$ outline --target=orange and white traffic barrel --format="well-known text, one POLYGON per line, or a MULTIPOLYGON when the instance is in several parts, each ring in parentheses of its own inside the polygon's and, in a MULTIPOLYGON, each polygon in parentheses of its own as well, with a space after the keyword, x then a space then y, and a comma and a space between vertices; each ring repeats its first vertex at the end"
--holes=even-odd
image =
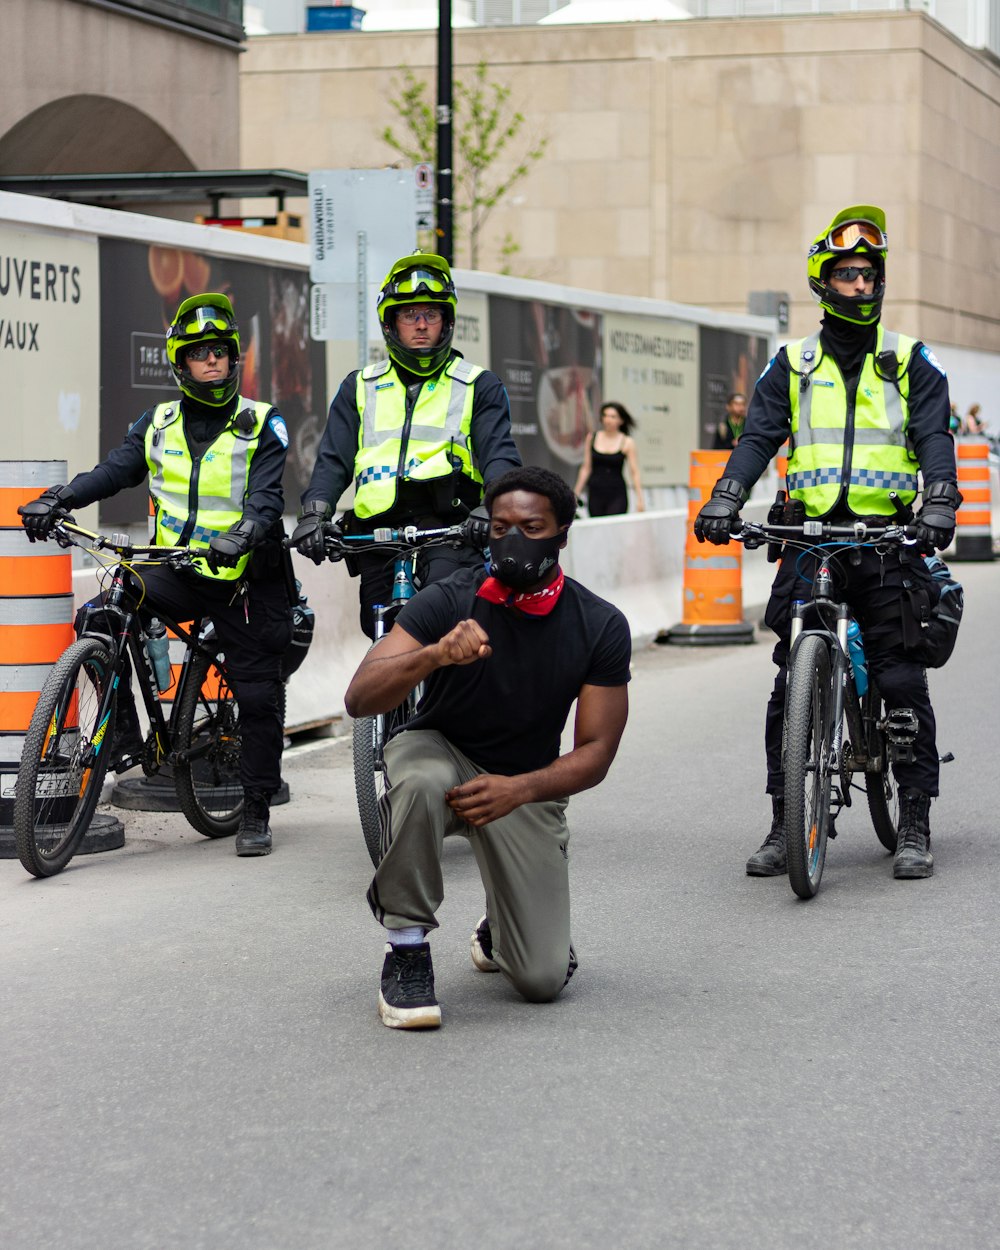
POLYGON ((16 508, 40 495, 47 487, 67 482, 66 461, 0 461, 0 826, 12 826, 14 792, 22 748, 38 696, 53 664, 74 640, 74 607, 71 554, 52 543, 29 543, 16 508))
POLYGON ((682 598, 682 621, 658 635, 656 642, 686 645, 723 645, 754 642, 753 626, 742 618, 742 545, 734 541, 721 545, 698 542, 693 533, 693 523, 703 504, 707 502, 728 461, 729 451, 699 450, 690 452, 688 516, 682 598))
POLYGON ((974 437, 962 437, 956 443, 958 486, 964 500, 958 511, 954 546, 948 553, 948 561, 990 561, 994 559, 991 526, 991 490, 989 460, 990 445, 986 439, 974 437))

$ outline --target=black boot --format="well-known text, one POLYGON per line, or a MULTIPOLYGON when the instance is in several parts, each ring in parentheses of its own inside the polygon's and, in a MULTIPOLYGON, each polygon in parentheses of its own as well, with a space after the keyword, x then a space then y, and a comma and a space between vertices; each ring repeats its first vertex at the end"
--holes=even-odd
POLYGON ((236 838, 236 852, 238 856, 258 856, 270 854, 272 847, 272 838, 268 823, 270 798, 267 793, 258 789, 246 789, 244 793, 244 804, 241 822, 236 838))
POLYGON ((786 846, 784 820, 784 794, 772 794, 772 824, 766 839, 759 849, 746 862, 746 871, 748 875, 766 876, 779 875, 787 872, 786 846))
POLYGON ((893 866, 893 876, 898 879, 928 878, 933 872, 933 857, 930 852, 929 810, 931 798, 926 793, 916 790, 904 790, 900 789, 900 820, 897 845, 893 866))

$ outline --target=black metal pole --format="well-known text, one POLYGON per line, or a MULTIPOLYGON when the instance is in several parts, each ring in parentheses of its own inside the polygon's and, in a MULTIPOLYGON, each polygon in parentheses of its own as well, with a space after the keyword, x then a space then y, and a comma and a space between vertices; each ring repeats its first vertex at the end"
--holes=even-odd
POLYGON ((452 122, 453 76, 452 57, 452 11, 451 0, 439 0, 437 105, 436 220, 437 252, 451 264, 453 260, 453 141, 452 122))

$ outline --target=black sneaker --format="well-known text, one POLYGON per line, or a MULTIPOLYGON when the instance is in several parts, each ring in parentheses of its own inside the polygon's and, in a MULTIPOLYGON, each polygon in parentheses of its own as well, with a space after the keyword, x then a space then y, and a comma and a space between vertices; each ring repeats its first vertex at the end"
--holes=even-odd
POLYGON ((772 824, 766 839, 759 849, 746 862, 746 875, 771 876, 785 874, 787 870, 786 841, 784 823, 784 795, 772 795, 772 824))
POLYGON ((272 838, 268 823, 269 811, 269 799, 263 791, 249 790, 245 792, 241 822, 236 837, 235 846, 237 855, 243 857, 268 855, 272 849, 272 838))
POLYGON ((493 958, 492 934, 488 919, 485 914, 481 919, 471 937, 470 942, 472 962, 479 971, 485 973, 499 972, 499 967, 493 958))
POLYGON ((378 1009, 381 1020, 387 1027, 405 1029, 438 1028, 441 1023, 441 1011, 434 994, 434 978, 429 942, 419 944, 394 946, 387 944, 381 980, 378 1009))

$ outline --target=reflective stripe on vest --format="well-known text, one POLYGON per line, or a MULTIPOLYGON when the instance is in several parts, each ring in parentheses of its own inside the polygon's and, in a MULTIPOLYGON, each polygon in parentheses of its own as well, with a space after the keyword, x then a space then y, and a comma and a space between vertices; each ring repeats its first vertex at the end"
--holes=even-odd
POLYGON ((388 510, 396 500, 401 455, 406 456, 402 469, 403 480, 430 481, 451 475, 456 468, 473 482, 482 483, 481 475, 473 463, 470 440, 475 380, 484 370, 457 357, 450 361, 442 373, 422 383, 408 429, 406 425, 406 390, 389 360, 369 366, 358 374, 356 399, 360 416, 359 443, 356 465, 354 512, 361 518, 380 514, 388 510))
MULTIPOLYGON (((145 454, 150 473, 149 490, 155 505, 153 541, 156 545, 177 546, 186 532, 188 546, 207 548, 212 538, 228 530, 242 518, 251 461, 272 404, 243 399, 240 395, 235 412, 251 409, 254 416, 254 429, 245 433, 228 424, 199 458, 196 507, 192 510, 191 490, 194 476, 194 465, 184 432, 180 404, 161 404, 156 406, 145 436, 145 454)), ((234 568, 221 568, 214 574, 202 559, 196 559, 195 566, 200 574, 222 580, 236 580, 241 576, 250 557, 246 555, 234 568)))
POLYGON ((849 510, 857 516, 893 515, 895 509, 887 494, 895 490, 903 504, 911 503, 918 489, 917 462, 908 442, 908 364, 916 341, 878 326, 875 350, 865 357, 857 386, 851 446, 845 446, 848 399, 844 378, 834 358, 823 354, 818 334, 785 345, 791 367, 789 389, 791 432, 787 479, 790 497, 803 501, 808 516, 824 516, 834 508, 840 498, 847 465, 851 466, 846 500, 849 510), (897 357, 897 385, 877 375, 875 357, 888 350, 897 357))

